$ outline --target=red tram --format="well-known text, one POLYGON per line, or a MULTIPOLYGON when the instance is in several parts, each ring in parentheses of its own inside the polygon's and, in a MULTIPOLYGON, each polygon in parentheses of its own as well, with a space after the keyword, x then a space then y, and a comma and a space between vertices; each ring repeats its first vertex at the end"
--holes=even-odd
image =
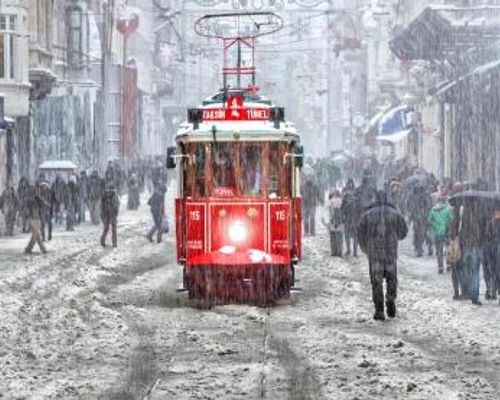
MULTIPOLYGON (((176 146, 168 151, 167 163, 169 168, 178 167, 178 196, 176 200, 176 225, 177 259, 184 269, 184 288, 192 299, 239 301, 271 301, 288 297, 294 286, 294 268, 301 257, 301 220, 300 175, 303 153, 300 138, 292 124, 285 122, 283 109, 275 107, 271 101, 257 94, 254 82, 254 66, 246 67, 252 81, 245 89, 241 87, 241 65, 231 68, 226 65, 224 72, 224 87, 222 91, 204 101, 200 108, 188 110, 188 121, 180 126, 175 139, 176 146), (233 90, 228 83, 230 75, 238 77, 238 84, 233 90)), ((241 38, 232 38, 239 48, 241 38)))

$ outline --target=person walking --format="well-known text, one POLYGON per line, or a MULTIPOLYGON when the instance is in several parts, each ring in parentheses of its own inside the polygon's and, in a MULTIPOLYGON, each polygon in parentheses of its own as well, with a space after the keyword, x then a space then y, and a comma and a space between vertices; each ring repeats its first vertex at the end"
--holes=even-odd
POLYGON ((386 280, 387 290, 385 299, 388 317, 393 319, 396 315, 396 307, 395 302, 397 295, 397 268, 398 242, 406 237, 408 229, 404 218, 395 206, 388 203, 385 192, 378 192, 376 201, 361 216, 358 228, 358 236, 360 248, 368 255, 370 275, 372 287, 372 297, 375 308, 374 320, 385 320, 383 284, 384 279, 386 280))
MULTIPOLYGON (((494 283, 494 287, 495 295, 500 286, 500 205, 497 205, 495 210, 489 222, 488 223, 485 237, 485 241, 488 247, 489 263, 492 272, 494 283)), ((496 299, 492 295, 492 300, 496 299)))
POLYGON ((344 224, 345 243, 347 249, 345 255, 348 256, 351 254, 351 247, 353 256, 357 257, 358 242, 357 235, 357 226, 359 221, 360 211, 358 208, 358 201, 356 197, 356 192, 353 179, 348 179, 345 187, 343 191, 343 196, 341 208, 342 216, 344 224))
POLYGON ((99 175, 97 171, 93 171, 91 175, 89 180, 88 191, 88 199, 91 221, 93 225, 99 225, 100 205, 103 192, 103 182, 99 175))
POLYGON ((17 194, 19 205, 18 215, 19 215, 21 219, 22 229, 21 227, 23 233, 27 233, 29 231, 28 216, 29 212, 28 208, 28 204, 30 193, 30 186, 28 181, 25 177, 21 177, 18 185, 17 194))
POLYGON ((66 186, 65 197, 66 219, 66 231, 73 231, 76 222, 76 218, 77 212, 79 208, 79 189, 76 176, 72 175, 69 180, 66 186))
POLYGON ((316 207, 321 203, 321 195, 318 187, 314 181, 313 177, 307 177, 304 183, 302 190, 303 205, 304 215, 304 236, 315 236, 316 207))
POLYGON ((136 173, 132 171, 130 175, 127 183, 128 189, 128 195, 127 208, 130 210, 137 210, 140 205, 140 197, 139 182, 136 173))
POLYGON ((64 204, 65 195, 66 187, 65 183, 61 176, 57 175, 52 185, 52 207, 54 219, 54 223, 57 225, 61 225, 63 222, 63 215, 62 208, 64 204))
POLYGON ((115 187, 117 179, 116 177, 116 173, 113 161, 109 159, 107 167, 104 174, 104 179, 106 187, 111 186, 115 187))
POLYGON ((343 235, 344 227, 341 208, 342 202, 342 197, 339 191, 334 191, 329 194, 328 203, 326 213, 327 221, 323 217, 322 222, 329 232, 330 240, 330 246, 331 256, 336 257, 341 257, 343 252, 343 235))
POLYGON ((42 200, 42 218, 41 222, 42 228, 42 236, 44 241, 48 240, 48 241, 52 240, 52 236, 53 200, 53 194, 52 189, 49 183, 43 178, 37 182, 37 186, 38 192, 42 200))
POLYGON ((107 246, 106 245, 106 238, 109 230, 111 226, 112 243, 113 247, 117 247, 117 220, 119 212, 120 202, 119 196, 115 189, 114 185, 108 185, 102 196, 101 201, 101 219, 103 223, 103 231, 100 242, 103 247, 107 246))
MULTIPOLYGON (((456 300, 471 300, 469 280, 468 280, 466 275, 464 265, 462 261, 459 233, 461 229, 461 213, 463 209, 459 204, 452 205, 453 218, 450 222, 449 227, 450 242, 447 248, 447 261, 451 268, 451 275, 454 292, 453 299, 456 300)), ((458 181, 453 183, 450 190, 451 196, 452 197, 464 191, 464 186, 462 182, 458 181)))
POLYGON ((431 210, 428 215, 428 221, 434 240, 438 265, 438 273, 443 275, 444 269, 444 247, 447 243, 449 238, 448 229, 450 223, 453 217, 453 213, 450 207, 448 206, 446 197, 440 197, 437 202, 437 203, 431 210))
POLYGON ((155 190, 153 194, 148 201, 153 220, 153 226, 147 235, 148 240, 153 243, 153 235, 157 232, 157 243, 161 243, 162 239, 163 229, 164 209, 165 195, 166 189, 164 186, 158 186, 155 190))
POLYGON ((0 197, 0 209, 4 215, 6 231, 6 236, 13 236, 14 232, 14 228, 19 207, 19 203, 16 191, 13 186, 7 186, 0 197))
POLYGON ((27 200, 26 204, 27 208, 28 223, 31 234, 30 240, 25 250, 25 254, 31 254, 36 243, 38 245, 42 253, 48 253, 44 245, 41 231, 42 223, 43 201, 36 188, 34 187, 28 187, 27 192, 27 200))
POLYGON ((414 187, 408 203, 409 212, 410 216, 410 220, 413 226, 413 236, 414 246, 417 257, 422 257, 424 251, 422 247, 426 241, 428 245, 428 252, 429 256, 432 255, 432 246, 429 242, 428 235, 428 226, 427 217, 429 212, 432 207, 432 201, 430 195, 426 191, 425 187, 419 185, 414 187))
POLYGON ((466 278, 470 292, 472 303, 476 305, 483 305, 479 299, 479 283, 480 268, 482 260, 482 234, 481 230, 487 227, 481 227, 481 214, 483 211, 478 203, 471 199, 465 199, 459 213, 459 217, 456 222, 460 225, 456 230, 459 238, 461 250, 462 262, 464 269, 466 278))
POLYGON ((77 223, 84 223, 86 220, 86 210, 88 202, 88 191, 89 181, 86 170, 82 170, 77 182, 78 186, 78 198, 77 223))
POLYGON ((376 199, 377 191, 375 182, 373 176, 370 171, 363 171, 363 177, 360 186, 356 189, 355 194, 356 198, 358 202, 357 208, 359 213, 361 214, 369 207, 373 204, 376 199))

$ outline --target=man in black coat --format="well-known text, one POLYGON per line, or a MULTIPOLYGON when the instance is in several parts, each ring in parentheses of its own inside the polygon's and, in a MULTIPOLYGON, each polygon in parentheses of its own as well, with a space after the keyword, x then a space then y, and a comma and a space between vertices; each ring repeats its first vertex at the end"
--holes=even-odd
POLYGON ((157 231, 157 243, 161 243, 162 239, 163 229, 164 207, 166 187, 161 186, 156 188, 153 194, 148 201, 153 219, 154 224, 147 236, 148 240, 153 243, 153 236, 157 231))
POLYGON ((66 221, 66 231, 73 231, 76 221, 76 217, 79 206, 79 187, 77 181, 77 176, 71 175, 66 186, 65 195, 66 221))
POLYGON ((37 190, 43 202, 42 213, 41 227, 43 240, 52 240, 52 233, 53 203, 53 194, 52 189, 50 185, 47 181, 42 178, 37 183, 37 190))
POLYGON ((351 255, 351 240, 352 242, 352 250, 355 257, 357 256, 358 241, 357 238, 357 227, 360 214, 359 206, 354 185, 353 179, 348 179, 346 186, 343 191, 343 198, 341 208, 343 220, 345 227, 345 239, 347 250, 346 255, 351 255))
POLYGON ((372 288, 372 296, 375 307, 374 320, 385 320, 384 305, 383 283, 384 277, 387 285, 386 301, 388 317, 392 318, 396 316, 395 300, 397 295, 397 266, 398 242, 406 237, 408 228, 404 218, 394 205, 388 204, 385 192, 378 192, 376 201, 361 216, 358 228, 358 238, 361 249, 368 255, 372 288))
POLYGON ((432 207, 432 200, 430 195, 425 187, 420 185, 414 187, 411 195, 408 201, 408 207, 413 228, 414 236, 414 246, 417 257, 421 257, 423 254, 423 247, 424 243, 427 243, 429 256, 432 256, 432 243, 428 234, 428 227, 427 216, 432 207))
POLYGON ((304 236, 315 236, 315 228, 316 208, 321 202, 321 194, 319 189, 315 182, 310 178, 306 180, 302 188, 302 206, 303 210, 304 232, 304 236))
POLYGON ((101 218, 104 226, 103 231, 101 238, 101 244, 104 248, 106 246, 105 242, 110 226, 112 231, 112 243, 113 247, 117 247, 117 219, 119 211, 120 201, 118 194, 115 189, 114 186, 108 185, 102 196, 101 203, 101 218))
POLYGON ((84 223, 86 219, 86 209, 88 201, 88 195, 89 179, 85 170, 81 172, 80 176, 78 179, 78 186, 79 190, 78 194, 79 194, 78 198, 77 223, 84 223))

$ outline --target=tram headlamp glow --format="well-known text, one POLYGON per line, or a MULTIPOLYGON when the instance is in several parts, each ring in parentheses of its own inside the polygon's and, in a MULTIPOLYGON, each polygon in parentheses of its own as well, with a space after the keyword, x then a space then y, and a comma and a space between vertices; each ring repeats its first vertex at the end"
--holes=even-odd
POLYGON ((234 221, 229 227, 228 231, 229 239, 234 243, 238 244, 243 242, 247 239, 248 235, 248 230, 246 226, 243 222, 239 221, 234 221))

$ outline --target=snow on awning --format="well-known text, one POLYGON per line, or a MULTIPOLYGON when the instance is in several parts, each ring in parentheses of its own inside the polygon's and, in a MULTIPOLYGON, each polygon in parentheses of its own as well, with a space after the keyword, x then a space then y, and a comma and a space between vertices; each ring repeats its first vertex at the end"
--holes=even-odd
POLYGON ((473 70, 472 74, 477 75, 481 75, 490 71, 493 69, 500 67, 500 60, 497 60, 490 62, 480 66, 473 70))
POLYGON ((367 134, 378 127, 379 122, 384 115, 384 112, 386 111, 380 111, 371 118, 366 127, 364 130, 364 133, 367 134))
POLYGON ((73 162, 66 160, 57 160, 53 161, 46 161, 42 163, 39 167, 39 170, 54 170, 69 171, 73 171, 77 169, 77 167, 73 162))
POLYGON ((376 140, 380 141, 389 142, 393 144, 394 144, 398 143, 403 140, 408 136, 411 131, 411 129, 406 130, 402 131, 392 134, 386 135, 381 135, 376 138, 376 140))
POLYGON ((435 94, 438 98, 447 92, 451 89, 456 86, 459 81, 460 80, 454 80, 449 82, 443 86, 438 90, 437 90, 435 94))
POLYGON ((473 76, 482 75, 492 71, 493 70, 500 67, 500 58, 499 60, 495 60, 477 67, 473 71, 466 74, 454 80, 450 81, 442 86, 436 91, 435 95, 439 98, 451 89, 458 85, 460 83, 468 79, 473 76))

